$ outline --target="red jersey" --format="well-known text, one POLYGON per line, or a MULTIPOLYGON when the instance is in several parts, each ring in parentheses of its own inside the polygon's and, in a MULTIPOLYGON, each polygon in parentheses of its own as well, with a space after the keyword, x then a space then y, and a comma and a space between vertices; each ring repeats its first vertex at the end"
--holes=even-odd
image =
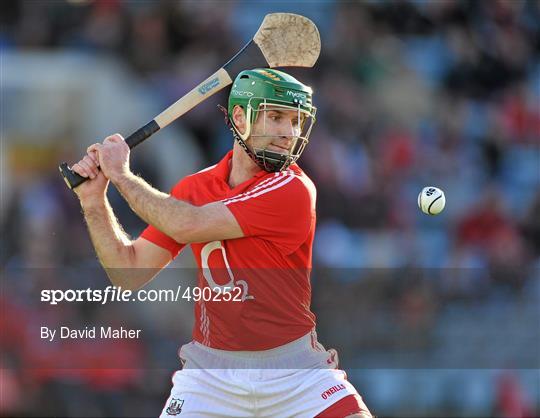
MULTIPOLYGON (((172 196, 198 206, 222 200, 235 217, 245 236, 237 239, 190 244, 199 268, 198 285, 201 289, 211 287, 213 294, 224 289, 230 291, 236 301, 226 301, 221 297, 210 300, 206 297, 196 303, 193 340, 213 348, 225 350, 266 350, 288 343, 310 332, 315 326, 315 315, 310 311, 311 293, 310 276, 316 215, 315 210, 316 190, 314 184, 296 164, 280 173, 269 173, 263 170, 247 181, 231 189, 227 182, 229 177, 231 150, 218 164, 181 180, 171 191, 172 196)), ((140 236, 171 252, 174 257, 185 247, 152 226, 148 226, 140 236)))

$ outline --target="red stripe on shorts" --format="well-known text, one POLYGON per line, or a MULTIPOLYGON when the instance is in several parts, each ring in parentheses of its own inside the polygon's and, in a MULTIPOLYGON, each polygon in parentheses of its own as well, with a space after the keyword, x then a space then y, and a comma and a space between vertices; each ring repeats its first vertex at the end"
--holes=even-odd
POLYGON ((363 403, 361 399, 358 395, 353 394, 347 396, 343 398, 326 409, 316 416, 315 418, 342 418, 352 414, 358 413, 366 411, 362 409, 363 403))

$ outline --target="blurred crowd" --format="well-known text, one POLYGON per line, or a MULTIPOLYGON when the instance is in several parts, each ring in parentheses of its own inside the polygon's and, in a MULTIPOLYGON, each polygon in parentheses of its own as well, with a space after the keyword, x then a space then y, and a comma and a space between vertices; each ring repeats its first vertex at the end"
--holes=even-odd
MULTIPOLYGON (((338 346, 347 367, 354 367, 368 406, 371 397, 382 414, 390 416, 468 414, 470 410, 439 395, 440 403, 417 405, 379 395, 362 376, 362 368, 491 369, 538 369, 540 344, 540 186, 540 3, 531 0, 310 2, 192 1, 132 1, 110 0, 20 1, 0 2, 0 44, 3 51, 74 51, 123 62, 127 71, 153 90, 165 107, 216 70, 253 34, 265 13, 273 11, 297 12, 312 18, 321 30, 322 54, 314 70, 292 69, 291 73, 314 88, 318 119, 300 164, 318 187, 318 229, 314 251, 314 304, 322 342, 338 346), (446 192, 447 206, 441 216, 429 217, 419 212, 416 201, 419 191, 430 184, 446 192), (471 345, 466 352, 462 344, 479 336, 471 345), (405 352, 407 359, 387 365, 405 352), (485 362, 487 349, 496 353, 485 362), (512 331, 513 338, 500 338, 512 331)), ((3 147, 15 186, 2 196, 1 234, 2 366, 0 412, 8 416, 27 415, 89 416, 150 415, 159 410, 169 391, 168 373, 176 368, 175 346, 189 340, 189 326, 164 316, 151 324, 155 334, 142 344, 91 347, 86 370, 78 375, 43 370, 57 365, 74 346, 65 351, 28 345, 36 339, 25 332, 47 315, 81 323, 100 314, 97 307, 45 309, 36 300, 39 289, 71 284, 83 287, 106 282, 98 267, 76 200, 68 191, 53 167, 63 153, 59 145, 34 153, 32 145, 18 144, 13 150, 3 147), (101 357, 122 358, 124 352, 141 370, 123 369, 111 378, 109 370, 98 371, 101 357), (77 275, 58 273, 58 268, 89 272, 77 275)), ((540 381, 520 382, 519 376, 505 374, 491 379, 492 390, 480 400, 476 416, 533 416, 539 409, 540 381)), ((232 140, 218 111, 206 104, 176 122, 192 136, 201 156, 200 169, 214 163, 230 148, 232 140)), ((111 199, 127 232, 136 237, 144 226, 112 190, 111 199)), ((159 161, 141 161, 139 170, 155 184, 166 185, 159 161)), ((133 321, 150 321, 142 315, 133 321)), ((227 95, 217 95, 223 105, 227 95)), ((448 386, 443 393, 453 396, 448 386)))

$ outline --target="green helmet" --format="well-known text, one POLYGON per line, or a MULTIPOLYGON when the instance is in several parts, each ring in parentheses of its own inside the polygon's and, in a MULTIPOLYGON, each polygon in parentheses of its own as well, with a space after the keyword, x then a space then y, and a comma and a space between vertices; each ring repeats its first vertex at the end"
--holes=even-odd
POLYGON ((308 138, 315 120, 316 109, 312 103, 312 89, 288 74, 274 69, 253 69, 240 72, 234 82, 228 99, 228 116, 234 136, 251 158, 262 168, 269 172, 281 171, 287 168, 299 158, 308 142, 308 138), (253 149, 248 146, 246 141, 250 135, 258 114, 263 111, 282 109, 297 111, 299 116, 299 124, 301 131, 299 135, 294 137, 294 143, 290 150, 284 154, 266 149, 253 149), (241 106, 244 110, 246 118, 246 130, 242 135, 233 123, 233 110, 236 105, 241 106))

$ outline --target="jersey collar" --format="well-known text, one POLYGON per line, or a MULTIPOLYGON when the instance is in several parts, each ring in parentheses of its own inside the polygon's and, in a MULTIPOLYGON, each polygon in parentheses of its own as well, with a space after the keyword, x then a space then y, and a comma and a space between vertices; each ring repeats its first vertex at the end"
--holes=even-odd
MULTIPOLYGON (((228 183, 230 172, 230 162, 232 158, 233 154, 233 150, 230 150, 216 165, 212 170, 211 173, 229 188, 228 183)), ((270 173, 262 169, 253 176, 253 177, 247 180, 243 183, 230 190, 234 191, 241 190, 250 184, 253 184, 253 182, 268 175, 272 175, 276 173, 270 173)), ((293 164, 286 170, 294 172, 296 175, 300 175, 302 173, 300 169, 297 164, 293 164)))

